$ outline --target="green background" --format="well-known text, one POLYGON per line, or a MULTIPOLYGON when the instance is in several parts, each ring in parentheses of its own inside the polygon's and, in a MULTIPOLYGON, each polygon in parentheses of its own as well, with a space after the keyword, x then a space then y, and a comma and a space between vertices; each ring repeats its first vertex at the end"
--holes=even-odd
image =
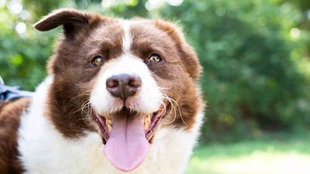
MULTIPOLYGON (((153 18, 163 18, 177 23, 182 27, 188 42, 194 47, 197 52, 204 70, 199 82, 202 87, 205 99, 208 103, 204 124, 200 140, 200 147, 191 163, 190 172, 195 173, 207 172, 216 173, 216 169, 209 168, 200 170, 198 166, 205 156, 214 156, 213 151, 227 153, 222 159, 233 158, 237 155, 229 155, 234 152, 239 155, 245 154, 235 149, 250 148, 247 152, 253 152, 262 145, 267 153, 269 146, 276 147, 278 142, 286 143, 302 153, 309 154, 309 151, 300 150, 305 146, 309 146, 309 137, 304 139, 304 135, 309 135, 310 125, 310 31, 310 0, 302 0, 188 0, 160 1, 132 0, 77 0, 73 1, 65 0, 0 0, 0 75, 8 85, 18 85, 27 90, 34 90, 36 85, 46 76, 46 63, 51 54, 57 38, 62 33, 60 28, 52 31, 40 33, 31 26, 42 17, 57 8, 68 7, 95 12, 108 16, 128 18, 138 16, 153 18), (207 147, 217 147, 221 150, 215 150, 207 147), (155 7, 152 2, 161 2, 155 7), (172 6, 171 2, 182 2, 172 6), (237 142, 236 148, 231 147, 237 142)), ((287 154, 289 147, 285 146, 282 152, 287 154)), ((222 156, 218 152, 214 159, 220 159, 222 156)), ((211 164, 213 158, 209 157, 206 162, 211 164)))

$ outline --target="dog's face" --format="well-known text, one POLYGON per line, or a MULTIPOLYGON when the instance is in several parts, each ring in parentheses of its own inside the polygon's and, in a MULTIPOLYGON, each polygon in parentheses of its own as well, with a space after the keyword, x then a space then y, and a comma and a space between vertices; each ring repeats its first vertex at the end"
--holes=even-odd
POLYGON ((96 131, 101 135, 106 156, 114 166, 124 171, 131 171, 141 163, 147 154, 148 149, 152 144, 158 130, 171 126, 189 132, 195 122, 194 116, 200 107, 200 99, 195 82, 199 75, 201 69, 194 51, 185 41, 180 31, 171 23, 158 20, 135 19, 129 20, 106 18, 73 10, 61 10, 48 15, 35 25, 38 30, 45 31, 63 25, 64 35, 49 63, 49 73, 54 76, 54 81, 49 92, 48 114, 58 130, 65 136, 71 138, 77 138, 84 135, 89 131, 96 131))

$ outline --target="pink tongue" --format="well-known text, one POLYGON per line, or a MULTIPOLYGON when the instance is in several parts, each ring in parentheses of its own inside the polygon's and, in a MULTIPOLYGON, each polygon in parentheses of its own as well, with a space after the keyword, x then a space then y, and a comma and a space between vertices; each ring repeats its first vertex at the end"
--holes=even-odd
POLYGON ((105 146, 104 152, 109 161, 117 168, 122 171, 129 172, 136 168, 142 163, 145 158, 149 148, 149 144, 145 136, 144 127, 144 119, 142 115, 134 115, 130 116, 124 115, 114 115, 113 118, 113 125, 111 133, 109 138, 105 146))

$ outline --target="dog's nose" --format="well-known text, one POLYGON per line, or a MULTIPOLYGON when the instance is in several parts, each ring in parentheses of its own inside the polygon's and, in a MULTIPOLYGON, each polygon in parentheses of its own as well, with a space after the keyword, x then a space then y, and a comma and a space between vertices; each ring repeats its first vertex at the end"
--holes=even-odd
POLYGON ((106 82, 106 87, 109 92, 115 97, 118 97, 124 100, 125 100, 129 97, 134 95, 141 86, 142 83, 141 78, 133 75, 125 74, 119 74, 121 75, 116 75, 109 78, 106 82))

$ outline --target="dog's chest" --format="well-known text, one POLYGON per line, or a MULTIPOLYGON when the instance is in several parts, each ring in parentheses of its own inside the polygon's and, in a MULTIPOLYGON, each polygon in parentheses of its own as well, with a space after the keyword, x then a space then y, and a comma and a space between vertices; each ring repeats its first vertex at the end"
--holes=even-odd
MULTIPOLYGON (((38 87, 28 112, 22 117, 19 131, 18 148, 21 155, 20 159, 28 174, 37 174, 35 173, 50 174, 58 173, 67 174, 80 174, 88 173, 97 174, 108 173, 114 174, 123 173, 113 167, 103 154, 103 146, 100 135, 94 132, 87 132, 85 137, 77 139, 70 139, 63 137, 53 125, 51 121, 44 116, 45 103, 49 86, 53 82, 50 76, 38 87)), ((202 114, 197 117, 199 119, 196 126, 191 132, 170 128, 159 129, 155 136, 146 160, 136 169, 130 173, 137 174, 146 174, 155 172, 160 174, 183 173, 187 162, 190 156, 198 134, 198 130, 202 114)))
MULTIPOLYGON (((101 141, 101 137, 95 133, 89 133, 86 137, 76 140, 69 140, 63 137, 50 125, 43 125, 44 129, 33 132, 37 136, 29 137, 24 137, 28 135, 20 135, 25 138, 19 141, 19 145, 22 156, 21 155, 22 162, 28 173, 61 173, 66 174, 91 173, 95 174, 110 173, 122 173, 113 167, 103 154, 103 145, 101 141)), ((159 132, 159 137, 151 147, 147 159, 135 170, 131 173, 143 174, 147 174, 151 172, 162 173, 181 173, 185 167, 187 160, 191 153, 191 148, 184 142, 183 138, 189 138, 189 134, 170 129, 159 132)))

